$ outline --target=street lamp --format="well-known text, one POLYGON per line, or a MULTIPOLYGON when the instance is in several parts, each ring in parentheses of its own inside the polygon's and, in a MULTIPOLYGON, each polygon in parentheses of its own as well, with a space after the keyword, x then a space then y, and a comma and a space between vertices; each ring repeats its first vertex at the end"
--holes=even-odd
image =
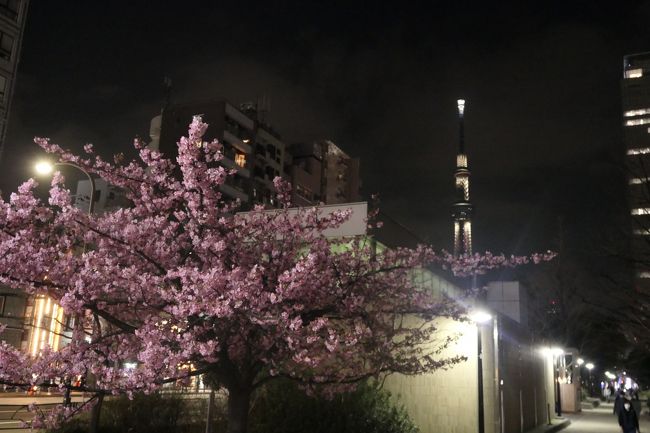
MULTIPOLYGON (((80 171, 86 175, 90 183, 90 190, 88 210, 88 215, 92 215, 94 210, 94 200, 96 189, 93 177, 83 168, 73 163, 67 162, 61 162, 53 163, 43 160, 36 163, 34 167, 35 171, 40 175, 44 176, 49 175, 53 172, 55 167, 64 166, 72 167, 80 171)), ((69 385, 64 392, 64 399, 63 406, 69 407, 71 403, 71 391, 69 385)), ((86 246, 84 241, 83 249, 85 253, 86 246)))
POLYGON ((554 376, 555 398, 556 413, 559 417, 562 415, 561 408, 561 401, 560 372, 560 356, 564 355, 564 350, 559 347, 553 347, 547 350, 552 357, 554 365, 554 376))
POLYGON ((492 315, 484 311, 478 310, 470 314, 470 320, 476 324, 477 332, 477 366, 478 388, 478 433, 484 433, 484 408, 483 385, 482 346, 482 325, 492 320, 492 315))
POLYGON ((589 362, 585 364, 585 366, 588 371, 589 388, 589 392, 590 396, 593 396, 593 386, 592 369, 595 367, 593 363, 589 362))
POLYGON ((90 182, 90 193, 88 210, 88 214, 92 215, 94 208, 94 199, 96 191, 95 183, 93 177, 83 168, 73 163, 67 162, 62 162, 52 163, 48 161, 39 161, 34 165, 35 170, 38 174, 43 176, 51 174, 54 170, 55 167, 62 166, 67 166, 75 168, 82 172, 86 175, 90 182))

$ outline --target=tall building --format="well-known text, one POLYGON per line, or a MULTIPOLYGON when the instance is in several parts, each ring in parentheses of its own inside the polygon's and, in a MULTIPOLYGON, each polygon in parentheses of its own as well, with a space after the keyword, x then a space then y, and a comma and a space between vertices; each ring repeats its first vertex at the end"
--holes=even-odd
POLYGON ((468 166, 468 159, 465 152, 464 137, 464 124, 465 100, 459 99, 457 103, 459 119, 459 150, 456 159, 456 168, 454 173, 456 193, 456 199, 452 207, 452 213, 454 228, 454 255, 472 254, 472 224, 473 206, 470 201, 469 186, 470 172, 468 166))
POLYGON ((204 138, 208 141, 216 138, 223 146, 224 159, 220 162, 226 167, 237 169, 237 174, 228 178, 227 182, 220 188, 225 196, 240 200, 245 208, 254 203, 259 203, 275 206, 273 179, 277 176, 285 177, 284 166, 286 147, 278 134, 266 123, 254 104, 244 104, 238 108, 227 101, 220 99, 192 103, 176 104, 166 107, 161 115, 154 118, 151 124, 151 146, 168 155, 175 154, 177 139, 187 133, 187 128, 194 115, 201 114, 209 127, 204 138))
POLYGON ((632 249, 635 266, 635 279, 637 287, 642 286, 650 289, 650 182, 650 102, 650 52, 624 56, 623 75, 621 83, 624 136, 628 177, 628 198, 632 220, 632 249))
MULTIPOLYGON (((0 160, 2 158, 12 98, 14 93, 15 81, 26 17, 28 6, 28 0, 0 0, 0 160)), ((0 286, 0 323, 6 326, 1 340, 20 348, 26 334, 23 322, 28 308, 26 295, 23 291, 0 286)))
POLYGON ((15 81, 26 17, 28 6, 28 0, 0 0, 0 160, 2 157, 12 99, 14 93, 15 81))
POLYGON ((277 176, 289 179, 293 186, 292 204, 299 206, 321 203, 334 204, 359 201, 359 160, 351 157, 329 140, 321 140, 306 144, 295 144, 290 147, 285 145, 278 133, 265 121, 264 108, 248 102, 237 107, 227 101, 218 99, 195 103, 174 104, 165 108, 161 114, 152 119, 150 132, 151 142, 149 146, 169 155, 175 152, 177 139, 187 133, 187 127, 193 116, 200 113, 209 125, 205 140, 218 139, 223 146, 224 158, 221 162, 225 167, 237 169, 237 174, 229 178, 221 188, 224 195, 230 198, 241 200, 244 210, 254 204, 276 205, 273 179, 277 176))
POLYGON ((290 148, 290 163, 287 168, 293 188, 292 203, 297 206, 303 206, 322 202, 326 204, 339 204, 359 201, 360 193, 359 158, 352 158, 332 142, 328 140, 321 140, 312 143, 304 144, 293 144, 290 148))

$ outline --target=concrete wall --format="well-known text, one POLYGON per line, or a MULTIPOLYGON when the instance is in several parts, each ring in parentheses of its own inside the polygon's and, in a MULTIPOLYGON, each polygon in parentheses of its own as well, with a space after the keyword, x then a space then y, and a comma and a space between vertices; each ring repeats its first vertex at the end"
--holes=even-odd
POLYGON ((487 290, 487 297, 486 301, 488 306, 493 310, 505 315, 516 321, 524 326, 528 326, 528 299, 525 288, 521 285, 519 281, 493 281, 488 283, 487 290))
POLYGON ((391 375, 386 379, 385 386, 400 403, 404 405, 410 416, 422 433, 475 433, 477 429, 477 369, 476 356, 477 350, 475 326, 443 319, 439 325, 442 334, 448 335, 460 332, 462 336, 451 348, 440 356, 444 357, 459 354, 467 356, 468 360, 447 370, 440 370, 433 373, 420 376, 391 375))
MULTIPOLYGON (((485 433, 519 433, 528 431, 547 422, 547 403, 553 411, 553 389, 547 394, 548 385, 544 358, 536 347, 530 344, 524 331, 515 323, 501 315, 495 322, 481 325, 483 360, 484 418, 485 433), (498 324, 498 330, 495 334, 494 323, 498 324), (503 418, 503 430, 501 424, 503 418)), ((419 376, 392 375, 387 378, 385 386, 399 403, 403 404, 413 420, 423 433, 474 433, 478 431, 477 328, 474 324, 457 322, 448 319, 439 321, 440 337, 460 333, 458 341, 440 356, 464 355, 467 360, 450 368, 419 376)))
MULTIPOLYGON (((439 333, 436 340, 452 335, 458 336, 457 341, 440 354, 441 358, 459 355, 466 357, 465 361, 450 368, 419 376, 392 375, 386 379, 385 386, 405 408, 422 433, 475 433, 478 429, 478 371, 477 347, 478 325, 481 331, 482 354, 484 424, 486 433, 522 433, 547 422, 547 403, 553 405, 552 370, 550 386, 544 356, 532 342, 526 328, 508 317, 494 313, 494 319, 486 324, 463 323, 449 319, 439 320, 437 325, 439 333)), ((459 288, 435 274, 425 270, 416 274, 415 279, 421 286, 429 288, 433 293, 444 294, 454 297, 460 293, 459 288)))
MULTIPOLYGON (((464 356, 467 360, 444 370, 439 370, 432 373, 418 376, 390 375, 385 382, 385 388, 391 392, 396 401, 404 405, 411 418, 420 429, 421 433, 475 433, 478 429, 478 357, 477 325, 448 319, 439 319, 437 324, 438 332, 432 345, 448 336, 456 336, 457 340, 439 355, 440 359, 457 355, 464 356)), ((483 376, 485 433, 499 433, 498 424, 498 406, 496 402, 496 381, 494 331, 492 323, 480 325, 483 356, 483 376)), ((413 275, 419 286, 428 288, 434 294, 457 297, 462 293, 459 288, 444 278, 428 270, 422 270, 413 275)))
POLYGON ((545 424, 547 420, 547 402, 553 397, 547 398, 547 388, 544 359, 538 348, 531 344, 529 336, 517 323, 501 315, 499 330, 500 334, 499 343, 499 358, 501 377, 503 384, 501 385, 504 432, 511 433, 519 433, 527 431, 538 425, 545 424))

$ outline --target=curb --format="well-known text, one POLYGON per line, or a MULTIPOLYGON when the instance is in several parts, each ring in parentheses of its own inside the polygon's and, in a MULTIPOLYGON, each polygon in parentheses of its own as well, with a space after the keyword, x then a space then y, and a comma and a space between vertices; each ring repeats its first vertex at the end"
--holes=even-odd
POLYGON ((554 433, 559 431, 567 427, 571 424, 571 420, 570 419, 566 419, 559 424, 555 424, 549 427, 548 429, 544 430, 544 433, 554 433))
POLYGON ((567 427, 571 424, 571 420, 567 418, 561 419, 560 423, 556 421, 560 421, 557 417, 553 419, 557 422, 551 425, 546 424, 535 428, 526 432, 527 433, 554 433, 559 431, 567 427))

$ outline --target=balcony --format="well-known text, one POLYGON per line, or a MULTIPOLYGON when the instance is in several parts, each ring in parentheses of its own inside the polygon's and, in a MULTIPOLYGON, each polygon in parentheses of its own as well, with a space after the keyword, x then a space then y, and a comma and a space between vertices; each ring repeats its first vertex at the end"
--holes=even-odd
POLYGON ((252 148, 249 143, 245 143, 238 137, 233 134, 228 130, 224 130, 224 140, 228 142, 233 146, 241 151, 246 154, 252 154, 252 148))
POLYGON ((240 199, 242 203, 248 202, 249 199, 247 194, 239 189, 227 184, 223 184, 219 187, 222 193, 228 196, 236 199, 240 199))

